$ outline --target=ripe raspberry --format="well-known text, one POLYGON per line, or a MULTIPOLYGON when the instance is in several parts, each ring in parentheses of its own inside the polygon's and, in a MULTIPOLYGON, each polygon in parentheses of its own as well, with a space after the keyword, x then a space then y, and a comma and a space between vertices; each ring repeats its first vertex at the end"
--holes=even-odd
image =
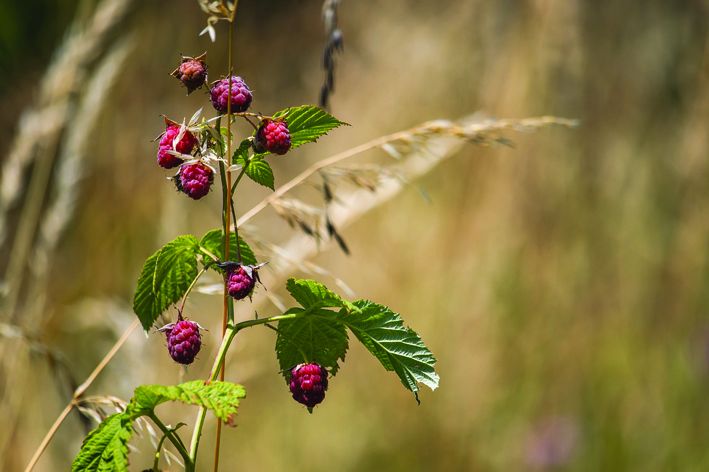
MULTIPOLYGON (((159 144, 159 149, 157 155, 157 160, 159 165, 165 168, 173 168, 178 166, 183 162, 180 158, 169 153, 173 148, 173 142, 180 132, 180 126, 175 124, 169 124, 160 139, 159 144)), ((197 138, 186 129, 182 137, 177 143, 174 149, 178 152, 184 154, 190 154, 194 148, 198 143, 197 138)))
MULTIPOLYGON (((231 76, 231 112, 237 113, 246 111, 250 106, 252 99, 251 91, 241 77, 235 76, 231 76)), ((221 113, 227 113, 227 106, 229 94, 229 78, 225 78, 214 83, 210 91, 211 101, 215 109, 221 113)))
POLYGON ((191 164, 186 164, 181 167, 178 173, 174 178, 175 183, 178 190, 185 193, 191 198, 197 200, 205 196, 209 191, 214 179, 212 169, 201 162, 191 164))
POLYGON ((239 265, 227 272, 227 285, 229 295, 238 300, 244 299, 246 297, 252 292, 256 282, 256 277, 253 269, 247 266, 239 265))
POLYGON ((180 66, 171 74, 185 85, 188 91, 188 95, 195 90, 205 84, 207 77, 207 66, 204 60, 206 57, 206 53, 205 53, 195 58, 189 57, 183 57, 180 66))
POLYGON ((291 148, 291 137, 285 120, 277 121, 268 119, 264 119, 256 134, 254 147, 257 152, 263 152, 268 151, 275 154, 282 155, 286 153, 291 148))
POLYGON ((168 325, 161 329, 166 332, 168 350, 173 360, 181 364, 187 365, 193 362, 201 347, 201 337, 198 323, 183 319, 174 324, 168 325))
POLYGON ((328 387, 328 372, 321 365, 314 363, 300 364, 291 369, 291 375, 289 387, 293 398, 300 403, 306 405, 310 411, 315 406, 323 401, 328 387))

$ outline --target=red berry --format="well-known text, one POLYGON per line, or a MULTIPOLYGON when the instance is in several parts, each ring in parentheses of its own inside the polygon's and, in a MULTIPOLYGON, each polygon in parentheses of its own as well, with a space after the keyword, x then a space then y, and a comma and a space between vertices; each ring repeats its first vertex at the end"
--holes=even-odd
POLYGON ((228 291, 229 295, 238 300, 244 299, 246 297, 252 292, 256 282, 256 278, 253 273, 254 269, 247 266, 240 266, 240 265, 228 271, 226 275, 228 291))
POLYGON ((291 148, 291 137, 285 120, 276 121, 268 119, 264 119, 256 134, 255 143, 255 149, 259 152, 267 151, 276 154, 283 155, 291 148))
MULTIPOLYGON (((246 111, 250 106, 252 99, 251 91, 241 77, 235 76, 231 76, 231 112, 237 113, 246 111)), ((227 105, 229 100, 229 78, 225 78, 214 83, 210 91, 211 101, 215 109, 221 113, 227 113, 228 109, 227 105)))
POLYGON ((180 133, 181 125, 170 124, 161 137, 159 143, 159 149, 157 155, 157 160, 159 165, 165 168, 173 168, 179 166, 184 161, 168 152, 174 150, 182 154, 190 154, 199 141, 196 138, 190 131, 186 130, 181 139, 177 142, 173 149, 173 142, 180 133))
POLYGON ((328 387, 328 371, 318 364, 314 363, 308 363, 306 364, 300 364, 291 369, 291 376, 289 386, 293 398, 300 403, 306 405, 309 410, 324 400, 325 394, 328 387))
POLYGON ((207 66, 203 59, 206 57, 206 53, 196 58, 188 57, 183 57, 180 66, 171 74, 185 85, 188 91, 188 95, 193 91, 205 84, 207 79, 207 66))
POLYGON ((166 332, 168 350, 173 360, 181 364, 187 365, 193 362, 201 347, 201 337, 198 324, 194 322, 182 319, 173 325, 168 325, 162 329, 166 332))
POLYGON ((197 200, 205 196, 209 191, 214 178, 212 169, 201 162, 191 164, 186 164, 180 167, 178 174, 174 178, 175 183, 178 190, 186 194, 191 198, 197 200))

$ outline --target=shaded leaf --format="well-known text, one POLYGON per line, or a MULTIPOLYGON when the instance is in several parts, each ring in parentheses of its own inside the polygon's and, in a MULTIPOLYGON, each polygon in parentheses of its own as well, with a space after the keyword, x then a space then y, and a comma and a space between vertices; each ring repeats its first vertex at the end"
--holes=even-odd
MULTIPOLYGON (((224 262, 223 231, 220 227, 207 232, 199 243, 200 247, 205 249, 224 262)), ((255 265, 257 261, 253 251, 247 243, 241 237, 239 243, 239 247, 241 254, 243 263, 247 265, 255 265)), ((229 235, 231 239, 230 244, 231 250, 230 259, 236 260, 237 256, 235 251, 236 247, 236 236, 233 232, 229 235)), ((211 259, 207 254, 207 258, 211 259)))
POLYGON ((286 381, 290 379, 290 369, 298 364, 306 362, 316 362, 329 370, 332 375, 336 374, 339 367, 338 360, 344 360, 348 345, 346 328, 338 318, 337 313, 326 310, 317 310, 310 312, 296 308, 287 313, 306 313, 302 316, 294 319, 283 320, 278 323, 278 333, 276 341, 276 351, 279 364, 286 381))
POLYGON ((248 154, 251 147, 251 139, 243 139, 238 148, 234 152, 232 156, 232 163, 237 165, 244 166, 248 157, 248 154))

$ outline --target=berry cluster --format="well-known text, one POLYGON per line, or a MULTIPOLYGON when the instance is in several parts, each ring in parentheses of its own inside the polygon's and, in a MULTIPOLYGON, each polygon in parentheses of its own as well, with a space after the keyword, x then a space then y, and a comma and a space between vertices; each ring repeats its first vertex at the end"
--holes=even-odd
MULTIPOLYGON (((205 128, 206 124, 187 123, 181 125, 166 118, 166 130, 159 138, 157 161, 160 166, 167 169, 179 168, 173 180, 177 190, 197 201, 208 194, 213 183, 215 170, 209 163, 217 154, 210 133, 205 128)), ((252 91, 240 76, 230 76, 212 83, 209 92, 211 104, 220 115, 228 113, 259 117, 260 121, 252 139, 253 151, 259 153, 287 154, 291 147, 291 135, 285 117, 271 118, 247 112, 253 100, 252 91)), ((294 399, 307 406, 309 410, 323 401, 328 385, 328 373, 320 364, 311 363, 296 365, 291 371, 290 390, 294 399)), ((166 334, 168 350, 172 359, 181 364, 188 365, 193 362, 201 347, 200 327, 197 323, 182 318, 182 314, 178 310, 178 320, 159 329, 166 334)), ((217 264, 224 272, 226 287, 230 296, 237 300, 250 297, 259 278, 258 271, 260 267, 228 261, 217 264)), ((181 63, 172 74, 186 87, 188 95, 207 83, 206 53, 196 57, 183 57, 181 63)))
MULTIPOLYGON (((213 183, 214 168, 208 164, 198 137, 202 135, 203 128, 192 123, 181 125, 166 118, 166 131, 160 136, 157 157, 158 164, 165 169, 180 168, 173 179, 177 189, 193 199, 197 200, 208 194, 213 183)), ((246 112, 250 106, 253 99, 251 90, 240 76, 230 76, 213 82, 209 91, 211 103, 220 115, 229 112, 237 114, 246 112)), ((291 148, 291 136, 285 119, 263 118, 259 115, 250 114, 262 118, 253 138, 253 148, 257 153, 269 152, 281 155, 286 153, 291 148)), ((206 53, 196 57, 183 57, 181 63, 172 73, 187 89, 189 94, 207 83, 207 74, 206 53)), ((204 140, 209 140, 208 136, 204 135, 204 140)), ((210 143, 201 143, 208 147, 210 143)))

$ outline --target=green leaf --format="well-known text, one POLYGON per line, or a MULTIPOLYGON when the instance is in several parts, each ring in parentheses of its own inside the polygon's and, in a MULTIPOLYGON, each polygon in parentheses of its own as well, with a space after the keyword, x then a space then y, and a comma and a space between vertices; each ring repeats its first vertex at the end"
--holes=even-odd
POLYGON ((318 307, 329 307, 346 308, 349 310, 359 310, 353 304, 345 300, 322 284, 316 281, 308 279, 298 279, 290 278, 287 282, 286 287, 293 298, 305 308, 318 307))
POLYGON ((198 241, 191 235, 185 235, 176 238, 148 258, 145 263, 138 281, 134 297, 133 309, 140 320, 144 329, 149 330, 160 314, 172 304, 177 302, 184 294, 197 274, 197 261, 198 241))
POLYGON ((276 351, 282 373, 288 382, 290 375, 290 369, 298 364, 306 362, 316 362, 329 370, 331 374, 335 375, 339 367, 338 360, 344 360, 348 345, 346 328, 338 318, 337 313, 322 309, 309 312, 298 308, 287 311, 287 313, 307 313, 295 319, 283 320, 278 323, 278 333, 276 341, 276 351))
MULTIPOLYGON (((202 251, 207 258, 211 259, 201 248, 205 249, 222 261, 224 260, 223 231, 221 228, 211 230, 205 234, 199 244, 202 251)), ((239 240, 239 247, 242 258, 242 262, 247 265, 255 265, 257 261, 253 251, 241 237, 239 240)), ((229 235, 231 239, 230 244, 231 250, 230 259, 236 260, 237 256, 235 252, 236 244, 236 236, 233 232, 229 235)))
POLYGON ((241 142, 238 148, 234 152, 232 156, 232 163, 244 166, 248 157, 248 153, 251 148, 251 139, 245 139, 241 141, 241 142))
POLYGON ((303 144, 314 142, 320 137, 326 134, 331 130, 347 123, 342 122, 318 107, 310 105, 293 107, 277 112, 273 117, 285 117, 291 137, 291 148, 295 148, 303 144))
POLYGON ((269 164, 264 160, 262 158, 254 157, 246 164, 245 171, 246 175, 254 181, 259 184, 274 190, 274 174, 269 164))
POLYGON ((108 417, 84 439, 81 449, 72 464, 72 472, 100 471, 105 472, 122 472, 128 470, 128 444, 133 432, 131 417, 125 413, 119 413, 108 417))
POLYGON ((340 312, 340 318, 355 335, 380 362, 389 371, 394 371, 399 377, 403 385, 414 393, 418 402, 418 383, 422 383, 433 390, 437 388, 439 383, 439 377, 434 368, 436 360, 431 352, 424 344, 420 337, 411 329, 405 326, 400 316, 385 306, 377 304, 367 300, 358 300, 353 303, 361 310, 357 312, 340 312))
POLYGON ((151 385, 140 386, 136 389, 129 409, 134 416, 139 416, 152 411, 160 404, 169 401, 178 401, 183 403, 205 407, 213 412, 216 417, 225 422, 229 422, 237 412, 240 399, 246 398, 246 392, 243 386, 227 382, 214 381, 207 384, 202 380, 196 380, 173 386, 151 385))

